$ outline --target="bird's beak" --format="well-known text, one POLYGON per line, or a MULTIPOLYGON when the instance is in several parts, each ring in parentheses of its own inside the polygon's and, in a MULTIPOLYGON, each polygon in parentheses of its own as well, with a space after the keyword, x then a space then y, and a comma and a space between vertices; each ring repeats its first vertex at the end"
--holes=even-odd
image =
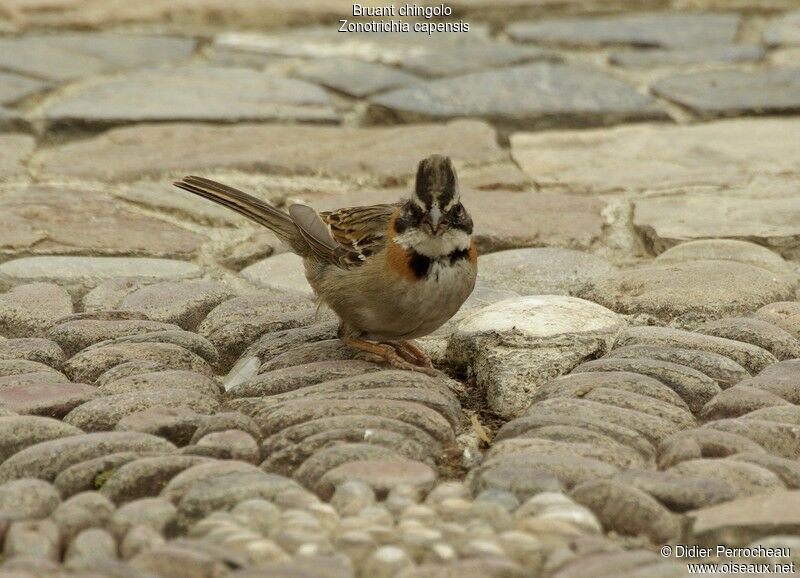
POLYGON ((428 213, 428 221, 434 234, 438 234, 439 227, 442 221, 442 215, 441 210, 435 206, 430 209, 428 213))

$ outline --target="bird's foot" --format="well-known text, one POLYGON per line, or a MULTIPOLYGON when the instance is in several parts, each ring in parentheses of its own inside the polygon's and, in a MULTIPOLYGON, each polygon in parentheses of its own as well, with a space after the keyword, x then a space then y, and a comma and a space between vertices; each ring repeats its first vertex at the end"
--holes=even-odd
MULTIPOLYGON (((401 346, 397 343, 388 344, 384 343, 376 343, 357 338, 349 337, 344 340, 345 344, 358 349, 368 354, 374 359, 378 359, 397 369, 419 372, 434 377, 439 375, 439 372, 433 368, 432 364, 428 365, 418 365, 419 358, 401 346)), ((429 357, 427 362, 430 363, 429 357)))

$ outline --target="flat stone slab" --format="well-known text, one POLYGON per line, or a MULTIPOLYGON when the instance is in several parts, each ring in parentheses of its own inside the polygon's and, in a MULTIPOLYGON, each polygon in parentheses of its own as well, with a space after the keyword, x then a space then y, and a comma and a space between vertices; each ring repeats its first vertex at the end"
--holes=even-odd
POLYGON ((57 384, 40 384, 24 385, 0 389, 0 403, 22 415, 36 415, 40 416, 62 418, 74 408, 89 401, 97 396, 96 387, 87 384, 75 383, 59 383, 57 384))
POLYGON ((243 277, 256 285, 313 299, 313 291, 305 276, 302 258, 295 254, 288 252, 262 260, 247 267, 240 272, 243 277))
POLYGON ((514 291, 521 295, 546 294, 573 295, 597 278, 614 271, 615 267, 600 257, 587 253, 568 249, 548 248, 531 248, 496 252, 479 257, 478 282, 489 287, 514 291))
POLYGON ((657 254, 684 241, 699 239, 720 238, 756 241, 773 249, 788 259, 800 258, 800 196, 786 198, 760 199, 736 198, 724 195, 675 195, 677 196, 641 198, 634 201, 633 224, 657 254))
POLYGON ((412 75, 381 64, 343 58, 327 58, 313 60, 301 66, 293 72, 294 76, 338 91, 354 97, 363 97, 375 93, 415 83, 420 79, 412 75))
POLYGON ((732 314, 751 312, 768 303, 785 299, 793 295, 795 283, 762 268, 730 261, 699 261, 684 263, 655 265, 619 271, 597 280, 591 287, 581 293, 581 297, 597 302, 615 311, 628 314, 645 313, 662 319, 690 323, 732 314))
POLYGON ((800 490, 782 490, 743 498, 699 510, 691 514, 692 521, 691 536, 697 542, 707 546, 723 543, 729 546, 744 546, 757 539, 769 535, 794 534, 800 531, 800 519, 797 514, 800 510, 800 490))
POLYGON ((64 285, 80 285, 86 288, 93 287, 105 280, 120 277, 138 277, 163 280, 176 280, 196 278, 202 274, 201 268, 193 263, 166 259, 106 257, 50 256, 18 258, 0 264, 0 275, 6 275, 14 283, 35 282, 53 282, 64 285))
POLYGON ((788 13, 771 21, 766 27, 763 34, 763 42, 767 45, 772 47, 777 46, 796 45, 800 45, 800 11, 788 13))
POLYGON ((661 263, 689 262, 697 260, 716 260, 733 261, 750 264, 759 267, 784 275, 792 275, 793 266, 774 251, 753 242, 727 239, 709 239, 683 242, 659 254, 654 261, 661 263))
POLYGON ((336 124, 338 118, 325 91, 318 86, 302 81, 246 69, 189 66, 184 68, 142 70, 120 77, 87 84, 49 103, 41 113, 50 127, 97 125, 104 126, 151 121, 205 121, 228 122, 286 120, 336 124))
POLYGON ((613 53, 609 58, 610 63, 624 68, 637 69, 649 68, 655 66, 681 66, 701 64, 743 62, 758 61, 765 57, 765 50, 759 45, 738 45, 704 46, 690 49, 666 50, 661 49, 622 51, 613 53))
POLYGON ((415 174, 418 162, 429 151, 435 150, 454 159, 458 165, 482 165, 506 159, 508 155, 497 145, 494 130, 482 121, 460 120, 443 125, 420 125, 405 127, 375 128, 262 125, 213 126, 182 124, 150 125, 115 129, 91 139, 66 144, 40 153, 36 159, 43 172, 51 175, 120 180, 162 173, 177 174, 216 168, 286 174, 372 177, 381 182, 403 182, 415 174))
POLYGON ((170 61, 187 60, 195 50, 195 40, 187 38, 112 33, 88 33, 80 34, 33 35, 0 39, 0 68, 39 78, 57 81, 63 81, 116 72, 128 69, 158 65, 170 61))
POLYGON ((414 122, 462 117, 479 117, 515 130, 569 124, 581 126, 612 124, 628 120, 667 119, 667 114, 648 96, 637 92, 634 87, 592 68, 548 63, 529 64, 431 81, 392 91, 372 98, 367 113, 370 120, 375 123, 414 122))
POLYGON ((745 114, 769 114, 789 112, 800 110, 800 68, 774 68, 765 70, 749 71, 740 71, 732 70, 699 72, 666 78, 655 83, 652 88, 653 93, 684 106, 703 117, 730 116, 745 114))
MULTIPOLYGON (((35 139, 29 135, 19 134, 0 134, 0 180, 12 177, 24 175, 26 171, 25 163, 34 151, 35 145, 35 139)), ((0 125, 2 125, 2 113, 0 110, 0 125)))
POLYGON ((120 255, 191 258, 205 239, 201 236, 160 219, 135 213, 104 197, 100 194, 78 189, 49 186, 32 186, 3 197, 0 201, 0 254, 11 255, 49 254, 120 255), (92 217, 90 226, 86 226, 89 213, 92 217))
MULTIPOLYGON (((800 163, 800 120, 787 118, 725 120, 688 126, 640 125, 578 131, 570 130, 535 133, 518 133, 511 136, 512 156, 526 173, 542 186, 566 188, 571 191, 588 193, 656 190, 695 186, 709 186, 727 188, 749 184, 756 176, 767 180, 778 175, 798 175, 800 163)), ((759 197, 764 194, 762 190, 770 187, 762 185, 759 189, 759 197)), ((793 187, 789 184, 787 194, 793 194, 793 187)))
POLYGON ((282 0, 181 0, 177 3, 172 0, 150 0, 140 3, 111 4, 92 0, 72 0, 65 3, 47 4, 47 9, 43 9, 40 0, 15 0, 13 7, 19 11, 20 26, 56 29, 85 29, 142 24, 165 24, 190 27, 218 25, 222 17, 227 26, 249 28, 270 28, 335 22, 347 8, 340 3, 329 0, 307 0, 294 4, 288 4, 282 0))
POLYGON ((0 72, 0 104, 5 105, 11 105, 22 99, 45 90, 50 87, 49 83, 32 78, 12 73, 0 72))
POLYGON ((516 41, 553 45, 591 47, 613 45, 628 45, 648 47, 667 47, 682 48, 688 46, 697 46, 734 43, 740 20, 737 14, 698 14, 646 13, 641 14, 588 18, 572 18, 554 19, 535 22, 522 22, 509 25, 505 31, 516 41))
POLYGON ((4 107, 0 105, 0 130, 23 130, 29 128, 28 122, 17 112, 4 107))
POLYGON ((531 393, 539 386, 553 378, 569 371, 587 359, 595 357, 607 351, 624 324, 623 320, 613 312, 594 303, 568 296, 536 295, 503 300, 472 313, 459 322, 448 343, 447 357, 451 364, 468 369, 476 378, 478 386, 486 390, 487 401, 492 410, 506 417, 513 417, 521 414, 531 402, 531 393))
MULTIPOLYGON (((496 42, 477 42, 469 45, 449 46, 443 47, 439 50, 423 53, 415 51, 401 57, 398 64, 403 68, 425 77, 434 77, 453 76, 481 70, 487 70, 534 61, 546 60, 551 61, 559 60, 557 56, 540 48, 508 44, 496 42)), ((424 44, 428 45, 427 38, 424 44)))

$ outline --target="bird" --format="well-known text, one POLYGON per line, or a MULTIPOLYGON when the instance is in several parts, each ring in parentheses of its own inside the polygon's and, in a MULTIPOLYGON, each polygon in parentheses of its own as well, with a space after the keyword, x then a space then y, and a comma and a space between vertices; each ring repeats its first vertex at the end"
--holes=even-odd
POLYGON ((477 251, 473 237, 473 220, 461 201, 457 175, 451 159, 441 155, 430 155, 418 163, 411 197, 392 203, 350 207, 321 213, 304 204, 292 204, 286 212, 230 186, 200 176, 187 176, 175 182, 174 186, 224 206, 270 229, 295 253, 302 257, 306 277, 319 302, 331 308, 339 319, 338 336, 343 343, 360 350, 370 359, 384 362, 394 368, 438 375, 430 358, 413 340, 430 334, 452 318, 473 291, 477 275, 477 251))

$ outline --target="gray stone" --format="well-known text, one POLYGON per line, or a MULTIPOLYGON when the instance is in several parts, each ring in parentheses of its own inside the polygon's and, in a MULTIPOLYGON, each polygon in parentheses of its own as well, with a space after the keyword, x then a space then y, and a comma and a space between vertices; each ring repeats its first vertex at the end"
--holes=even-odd
MULTIPOLYGON (((570 422, 576 424, 583 422, 590 424, 600 420, 632 430, 652 444, 657 445, 681 428, 673 422, 634 410, 582 399, 555 398, 542 401, 531 406, 526 415, 519 424, 506 430, 506 435, 512 435, 515 428, 526 429, 531 423, 542 423, 542 418, 556 418, 561 416, 565 417, 565 423, 570 422)), ((620 441, 625 442, 623 437, 620 441)))
POLYGON ((245 69, 188 66, 183 68, 142 70, 121 77, 100 81, 77 89, 46 106, 43 114, 50 127, 64 127, 73 125, 106 126, 138 122, 179 121, 214 121, 218 122, 282 120, 334 123, 338 121, 327 94, 321 88, 309 83, 245 69), (146 107, 142 107, 143 98, 150 104, 146 107), (205 95, 202 99, 195 98, 198 93, 205 95))
POLYGON ((659 96, 676 102, 703 117, 730 116, 745 114, 770 114, 790 112, 800 110, 800 69, 776 69, 749 71, 749 72, 730 70, 700 72, 671 77, 658 81, 652 87, 652 91, 659 96))
POLYGON ((742 380, 750 377, 750 373, 732 359, 716 353, 688 349, 650 345, 631 345, 613 349, 605 358, 619 358, 650 359, 678 364, 685 366, 700 372, 712 378, 723 389, 730 387, 742 380))
POLYGON ((0 294, 0 334, 9 337, 43 337, 56 320, 74 312, 71 298, 64 290, 57 286, 43 283, 36 283, 28 285, 17 286, 4 294, 0 294))
POLYGON ((181 283, 169 282, 157 283, 137 290, 127 295, 120 303, 122 309, 142 312, 151 320, 175 324, 186 330, 193 331, 211 310, 221 303, 233 297, 235 293, 228 285, 217 282, 198 281, 181 283))
POLYGON ((490 287, 494 287, 513 291, 521 295, 546 294, 575 295, 596 279, 614 271, 615 267, 603 259, 592 254, 568 249, 546 248, 533 248, 497 252, 479 257, 478 282, 490 287))
POLYGON ((411 84, 417 81, 416 77, 398 70, 380 64, 364 62, 358 60, 339 58, 313 60, 294 70, 294 76, 328 87, 353 97, 363 97, 378 92, 411 84))
MULTIPOLYGON (((633 224, 657 254, 686 240, 710 238, 724 238, 756 241, 773 249, 787 258, 793 259, 800 255, 797 245, 800 238, 800 226, 796 225, 800 214, 800 201, 796 198, 738 198, 720 194, 713 195, 679 194, 666 197, 638 199, 634 202, 633 224)), ((785 273, 790 275, 796 284, 797 276, 787 267, 785 273)))
POLYGON ((103 432, 78 435, 37 443, 18 452, 0 464, 0 480, 5 481, 27 477, 34 477, 46 480, 53 480, 57 474, 70 466, 89 459, 122 451, 157 451, 168 452, 175 447, 165 440, 147 434, 128 432, 103 432))
POLYGON ((701 333, 748 343, 761 347, 771 352, 778 360, 786 360, 800 357, 800 340, 782 329, 768 322, 753 318, 741 317, 730 317, 705 323, 695 330, 701 333))
POLYGON ((54 282, 82 294, 106 280, 117 277, 138 277, 163 280, 179 280, 199 277, 202 271, 198 265, 189 262, 165 259, 148 258, 98 257, 66 256, 39 256, 15 259, 0 264, 0 273, 7 276, 18 284, 28 282, 54 282))
POLYGON ((797 515, 800 510, 800 490, 779 490, 736 500, 702 509, 693 513, 691 517, 691 538, 701 544, 707 546, 723 543, 729 546, 743 546, 754 540, 765 536, 779 534, 796 534, 800 529, 800 520, 797 515))
POLYGON ((241 275, 250 282, 265 288, 300 296, 310 299, 314 297, 313 291, 306 280, 302 258, 294 253, 283 253, 255 263, 240 271, 241 275))
POLYGON ((187 445, 197 429, 202 416, 191 410, 183 407, 173 408, 162 408, 158 407, 129 414, 118 421, 115 427, 116 431, 134 431, 146 433, 164 438, 179 447, 187 445))
POLYGON ((636 91, 629 85, 594 69, 545 63, 535 63, 486 72, 477 72, 457 77, 431 81, 392 91, 372 98, 367 113, 373 122, 418 122, 424 120, 442 120, 468 116, 483 118, 508 129, 541 128, 567 124, 582 126, 611 124, 627 120, 663 119, 666 115, 651 98, 636 91))
POLYGON ((677 192, 693 186, 698 193, 708 193, 707 187, 723 189, 732 197, 744 195, 762 199, 766 191, 777 190, 769 196, 779 195, 790 197, 795 195, 794 185, 800 154, 794 144, 800 137, 800 122, 788 117, 726 120, 688 125, 644 124, 581 131, 569 130, 514 134, 511 138, 512 155, 524 171, 542 187, 573 192, 590 193, 627 191, 638 192, 660 190, 677 192), (793 175, 786 181, 782 175, 793 175))
MULTIPOLYGON (((228 370, 250 344, 255 344, 260 336, 265 335, 266 340, 284 335, 286 330, 313 323, 314 314, 307 299, 298 295, 268 294, 256 294, 237 297, 223 303, 210 312, 198 328, 198 332, 212 342, 217 348, 221 357, 221 366, 228 370)), ((299 335, 290 345, 286 345, 282 351, 286 351, 292 346, 305 341, 299 335)), ((323 339, 335 337, 335 329, 332 325, 323 339)), ((308 341, 315 340, 308 336, 308 341)))
POLYGON ((748 313, 765 304, 793 296, 795 283, 786 277, 780 277, 765 269, 730 261, 697 261, 684 263, 658 264, 616 272, 599 279, 590 287, 581 292, 580 296, 598 303, 620 313, 632 314, 643 313, 653 315, 659 318, 683 324, 691 324, 726 315, 748 313))
POLYGON ((719 386, 709 377, 691 368, 674 363, 649 359, 625 358, 605 358, 586 362, 576 367, 573 371, 577 373, 591 371, 595 372, 618 371, 640 373, 659 380, 672 389, 680 396, 693 413, 698 413, 709 400, 720 392, 719 386))
POLYGON ((0 514, 3 518, 11 520, 21 520, 37 518, 45 518, 51 514, 61 501, 59 493, 50 483, 36 479, 18 479, 0 485, 0 514))
MULTIPOLYGON (((11 73, 0 72, 0 105, 12 105, 18 101, 35 94, 42 92, 50 87, 49 83, 36 79, 11 73)), ((0 59, 1 62, 6 56, 3 55, 0 59)))
POLYGON ((778 302, 766 305, 757 310, 753 315, 756 318, 766 321, 783 329, 794 336, 795 338, 800 339, 800 302, 789 301, 785 302, 778 302))
POLYGON ((742 386, 748 386, 760 389, 777 395, 792 404, 800 404, 800 361, 796 360, 789 360, 770 365, 756 376, 738 383, 742 386))
MULTIPOLYGON (((35 139, 29 135, 17 134, 0 134, 0 179, 4 179, 24 175, 27 171, 24 163, 32 153, 35 147, 35 139)), ((0 106, 0 128, 7 129, 5 125, 9 120, 10 111, 0 106)), ((27 235, 36 235, 33 232, 29 231, 27 235)), ((5 242, 5 237, 1 237, 5 242)))
POLYGON ((104 396, 88 402, 74 409, 64 418, 65 422, 79 427, 85 431, 108 431, 113 429, 124 416, 140 411, 156 407, 185 408, 201 413, 212 413, 220 403, 213 398, 188 389, 169 388, 148 390, 104 396))
POLYGON ((646 69, 659 66, 679 66, 760 61, 765 57, 765 50, 760 46, 752 44, 731 44, 718 46, 705 46, 688 49, 666 50, 647 50, 623 51, 612 53, 609 59, 612 64, 625 68, 636 69, 646 69))
POLYGON ((47 337, 59 344, 67 356, 71 356, 94 344, 120 337, 163 331, 173 331, 179 329, 177 325, 153 321, 144 318, 140 319, 101 320, 91 319, 82 319, 62 321, 56 324, 49 330, 47 337))
POLYGON ((0 418, 0 463, 22 449, 40 442, 81 434, 83 432, 77 428, 50 418, 27 416, 5 416, 0 418))
POLYGON ((38 371, 30 373, 11 375, 13 376, 0 377, 0 390, 22 386, 41 385, 49 385, 64 384, 70 381, 68 378, 59 372, 49 371, 38 371))
POLYGON ((743 385, 736 385, 718 394, 703 407, 699 415, 703 420, 708 421, 716 419, 734 418, 762 408, 790 404, 777 395, 761 389, 743 385))
MULTIPOLYGON (((621 444, 607 444, 603 445, 573 441, 562 441, 549 439, 538 436, 525 437, 501 440, 492 445, 481 465, 488 467, 496 464, 521 462, 534 460, 531 456, 547 455, 552 456, 585 458, 597 460, 618 469, 643 467, 647 465, 640 455, 634 450, 621 444)), ((561 481, 571 486, 570 480, 557 474, 561 481)))
POLYGON ((64 362, 64 354, 60 347, 54 342, 43 338, 16 338, 0 340, 0 361, 11 360, 25 360, 38 362, 49 366, 57 370, 61 368, 64 362))
MULTIPOLYGON (((289 427, 308 421, 328 417, 350 415, 372 415, 402 421, 421 429, 430 435, 439 443, 446 445, 454 444, 454 433, 451 424, 437 412, 420 404, 406 401, 357 399, 351 401, 334 399, 323 399, 319 400, 309 399, 291 400, 279 405, 268 404, 263 408, 256 397, 252 403, 243 403, 241 410, 251 416, 261 428, 262 434, 266 437, 289 427)), ((227 406, 235 406, 229 402, 227 406)))
POLYGON ((709 476, 701 476, 691 477, 663 471, 629 470, 618 475, 614 480, 632 486, 649 494, 659 501, 673 512, 685 512, 727 501, 736 498, 739 494, 733 484, 725 480, 709 476))
MULTIPOLYGON (((76 187, 33 185, 4 196, 0 202, 0 244, 5 255, 56 255, 61 254, 103 256, 129 255, 136 256, 190 258, 195 255, 204 237, 161 219, 135 212, 99 194, 76 187), (87 227, 86 214, 93 214, 92 227, 87 227)), ((126 271, 121 275, 133 275, 126 271)))
POLYGON ((701 240, 683 242, 665 250, 656 257, 656 262, 667 263, 688 262, 698 260, 720 260, 740 262, 763 268, 784 275, 792 275, 792 266, 774 251, 753 242, 727 239, 705 239, 701 240))
POLYGON ((640 373, 624 371, 603 371, 601 372, 587 372, 583 373, 575 372, 555 378, 536 389, 531 399, 533 404, 546 399, 561 397, 582 398, 597 388, 617 390, 647 396, 688 411, 688 407, 682 398, 672 389, 657 379, 640 373))
POLYGON ((305 455, 306 450, 311 451, 328 444, 334 440, 361 441, 374 442, 369 432, 377 432, 375 443, 381 444, 385 440, 393 440, 393 447, 403 455, 407 455, 406 451, 424 448, 431 455, 436 455, 442 451, 441 443, 420 427, 397 419, 365 414, 357 414, 327 417, 305 421, 285 428, 265 439, 262 445, 262 453, 268 457, 264 465, 279 468, 305 455))
MULTIPOLYGON (((121 451, 81 461, 68 467, 56 475, 53 483, 64 496, 73 496, 88 492, 94 493, 103 487, 108 478, 117 470, 125 464, 138 459, 143 455, 160 455, 160 452, 149 452, 121 451)), ((109 510, 113 511, 114 507, 108 499, 103 496, 103 501, 108 504, 109 510)))
POLYGON ((707 428, 695 428, 675 433, 661 443, 659 449, 658 466, 663 469, 673 466, 683 461, 705 458, 715 458, 724 457, 740 453, 747 453, 754 454, 761 453, 766 455, 766 451, 757 443, 743 436, 734 433, 707 428))
POLYGON ((732 455, 729 459, 736 461, 741 461, 753 464, 768 470, 777 475, 788 489, 796 489, 800 488, 800 464, 795 460, 784 458, 763 453, 750 453, 744 452, 732 455))
POLYGON ((499 302, 471 314, 459 323, 448 344, 448 358, 450 362, 467 369, 476 377, 477 385, 486 391, 488 404, 494 411, 506 417, 520 415, 530 403, 530 394, 535 387, 556 376, 567 372, 586 359, 607 351, 625 322, 608 310, 591 303, 571 297, 551 296, 529 296, 499 302))
POLYGON ((400 57, 400 66, 408 70, 426 77, 453 76, 485 69, 495 69, 506 66, 521 64, 526 62, 544 60, 559 60, 554 54, 535 47, 526 47, 496 42, 483 42, 454 47, 449 47, 423 54, 411 53, 400 57))
POLYGON ((257 475, 265 473, 253 465, 248 463, 235 461, 211 461, 190 468, 178 474, 169 481, 162 491, 161 496, 176 504, 191 490, 197 486, 232 475, 257 475))
POLYGON ((405 460, 361 460, 344 463, 330 470, 323 475, 317 487, 321 495, 330 497, 337 486, 346 481, 354 480, 361 481, 369 485, 378 496, 386 495, 393 489, 397 487, 409 487, 421 492, 429 491, 433 486, 437 478, 436 472, 429 466, 419 461, 405 460))
MULTIPOLYGON (((705 427, 731 433, 736 433, 753 441, 769 452, 778 456, 796 460, 800 455, 800 425, 792 423, 769 421, 752 416, 729 419, 725 419, 709 422, 705 427)), ((781 408, 763 408, 759 411, 772 410, 781 408)))
POLYGON ((212 433, 223 432, 229 430, 239 430, 247 433, 257 440, 261 440, 261 433, 257 424, 252 418, 241 413, 232 412, 221 412, 208 416, 201 416, 197 428, 192 436, 191 441, 192 444, 198 443, 201 438, 212 433))
POLYGON ((661 327, 640 326, 627 328, 622 331, 615 343, 617 347, 632 345, 647 345, 693 349, 719 354, 734 360, 751 373, 756 373, 773 363, 777 362, 774 356, 767 351, 759 347, 728 339, 705 335, 673 328, 661 327))
MULTIPOLYGON (((457 120, 444 125, 438 124, 377 128, 247 124, 224 126, 188 124, 160 124, 117 128, 91 139, 72 142, 40 152, 37 159, 45 173, 58 176, 87 177, 114 180, 138 179, 146 175, 205 171, 212 168, 303 175, 345 176, 359 180, 371 179, 380 184, 399 184, 414 176, 421 150, 436 150, 451 157, 461 166, 481 165, 506 159, 508 155, 497 144, 494 130, 486 123, 475 120, 457 120), (201 143, 216 142, 217 146, 209 149, 201 143)), ((191 91, 182 86, 181 93, 189 95, 191 91)))
POLYGON ((198 449, 200 455, 206 455, 206 451, 219 459, 230 459, 257 464, 260 462, 260 451, 257 441, 250 433, 236 429, 228 429, 230 430, 211 432, 200 438, 192 448, 198 449))
POLYGON ((68 383, 68 380, 52 380, 57 383, 45 383, 39 378, 34 383, 7 387, 0 390, 0 402, 10 409, 22 415, 35 415, 49 417, 62 418, 73 409, 97 397, 96 387, 90 385, 78 383, 68 383))
POLYGON ((117 558, 117 543, 113 536, 106 530, 98 528, 90 528, 82 531, 70 542, 65 551, 65 564, 72 568, 91 568, 96 562, 117 558))
POLYGON ((60 555, 60 538, 57 526, 49 519, 19 521, 11 523, 6 534, 3 549, 4 560, 27 557, 58 562, 60 555))
POLYGON ((283 477, 255 470, 259 473, 234 473, 210 479, 193 485, 178 502, 179 513, 185 522, 198 520, 215 510, 228 509, 245 500, 255 498, 273 499, 279 492, 288 489, 301 489, 296 481, 283 477))
POLYGON ((119 538, 125 535, 131 528, 142 525, 152 528, 162 534, 167 530, 169 525, 175 521, 177 510, 173 504, 162 498, 146 498, 129 502, 115 511, 111 519, 111 528, 114 534, 119 538))
POLYGON ((171 456, 144 457, 130 461, 121 465, 108 476, 100 489, 100 493, 116 504, 120 504, 158 495, 165 485, 176 475, 196 465, 210 461, 202 457, 169 455, 171 456))
POLYGON ((157 65, 166 61, 187 59, 193 52, 196 41, 186 38, 122 34, 121 33, 36 35, 0 39, 0 67, 31 76, 61 81, 116 72, 127 69, 157 65))
POLYGON ((178 370, 166 370, 162 371, 139 373, 122 377, 113 381, 109 381, 98 387, 98 393, 102 395, 110 395, 158 389, 188 389, 212 397, 218 397, 222 392, 219 383, 212 377, 194 371, 178 370))
MULTIPOLYGON (((134 291, 156 281, 151 279, 136 277, 112 277, 106 280, 101 280, 87 293, 83 296, 82 301, 83 307, 86 314, 93 314, 97 312, 105 312, 117 309, 123 298, 134 291)), ((134 318, 139 319, 145 316, 141 314, 135 314, 134 318)))
POLYGON ((342 361, 320 361, 276 370, 260 374, 237 385, 228 391, 229 396, 236 397, 268 396, 283 393, 327 381, 344 377, 357 376, 362 374, 382 370, 380 366, 371 362, 356 360, 346 360, 342 361))
POLYGON ((106 345, 102 347, 84 350, 71 358, 65 365, 66 373, 76 380, 92 384, 107 370, 128 361, 149 361, 161 364, 170 369, 178 369, 195 371, 208 376, 214 374, 208 363, 192 351, 170 343, 161 343, 143 342, 106 345))
POLYGON ((56 523, 65 542, 69 541, 83 530, 90 528, 107 526, 115 507, 107 498, 96 492, 83 492, 65 499, 52 514, 52 520, 56 523))
POLYGON ((663 506, 651 496, 635 487, 626 485, 617 481, 605 480, 587 481, 573 489, 570 495, 577 502, 591 509, 598 518, 605 531, 613 531, 619 534, 633 536, 644 536, 654 544, 660 544, 676 538, 680 535, 680 526, 677 519, 663 506))
POLYGON ((800 11, 796 12, 790 12, 776 18, 769 22, 764 30, 763 37, 764 43, 770 47, 788 45, 796 45, 800 44, 800 11))
POLYGON ((516 41, 588 47, 625 44, 635 46, 681 48, 688 46, 702 46, 734 43, 740 20, 737 14, 712 14, 645 13, 589 18, 568 18, 511 24, 505 31, 516 41))

